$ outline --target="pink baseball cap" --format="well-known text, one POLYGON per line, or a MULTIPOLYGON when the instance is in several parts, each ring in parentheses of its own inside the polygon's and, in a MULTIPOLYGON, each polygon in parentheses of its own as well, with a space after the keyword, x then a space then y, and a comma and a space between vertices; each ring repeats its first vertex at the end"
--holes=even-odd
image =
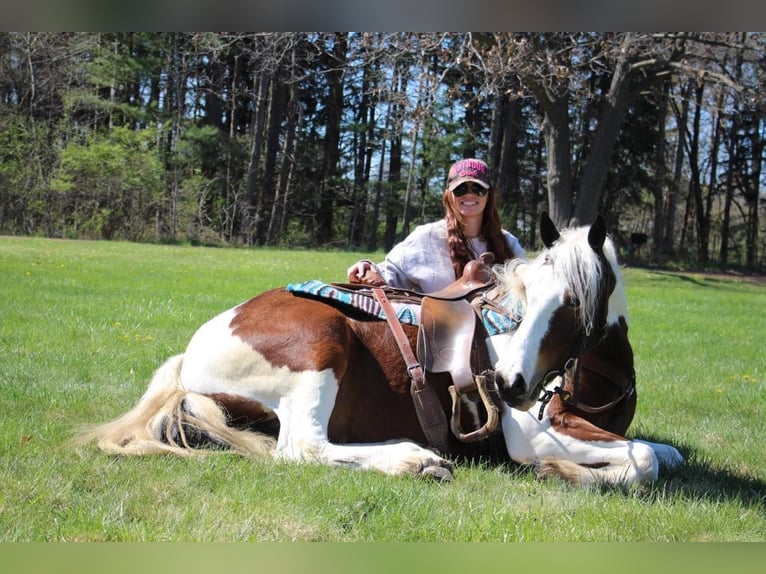
POLYGON ((488 172, 488 167, 486 163, 477 159, 463 159, 453 164, 448 173, 448 180, 447 189, 451 191, 464 182, 473 182, 481 186, 486 189, 490 188, 488 172))

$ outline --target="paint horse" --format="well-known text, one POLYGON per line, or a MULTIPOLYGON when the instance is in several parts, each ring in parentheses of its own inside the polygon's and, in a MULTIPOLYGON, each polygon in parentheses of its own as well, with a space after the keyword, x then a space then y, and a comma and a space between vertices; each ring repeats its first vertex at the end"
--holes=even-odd
POLYGON ((417 324, 383 320, 378 316, 281 289, 270 290, 211 319, 194 334, 185 352, 166 361, 155 373, 145 393, 133 409, 115 421, 90 428, 78 437, 80 442, 95 440, 104 451, 119 454, 169 453, 187 455, 212 449, 256 456, 377 470, 390 475, 406 474, 451 479, 454 459, 497 455, 499 442, 503 457, 538 466, 542 474, 554 474, 576 483, 599 481, 626 483, 656 479, 661 460, 669 466, 680 463, 680 455, 671 447, 624 439, 635 405, 632 352, 628 343, 624 293, 612 245, 600 219, 591 227, 560 234, 545 215, 542 233, 548 248, 520 275, 503 266, 495 268, 495 279, 467 292, 474 310, 490 308, 509 318, 515 315, 520 294, 526 297, 524 319, 515 330, 491 333, 479 329, 470 346, 472 355, 482 355, 490 367, 475 377, 477 388, 456 394, 452 371, 445 368, 427 372, 431 411, 425 418, 414 395, 413 365, 390 327, 397 323, 409 348, 440 337, 423 335, 417 324), (450 428, 434 439, 424 420, 451 420, 450 428), (489 420, 500 417, 501 425, 496 431, 489 420), (604 406, 595 414, 588 412, 591 404, 604 406))
POLYGON ((507 409, 501 421, 509 455, 515 462, 536 465, 540 474, 558 476, 577 484, 609 483, 626 484, 656 480, 661 469, 672 471, 683 463, 683 457, 674 446, 624 438, 634 415, 637 399, 633 352, 628 339, 628 318, 626 297, 613 243, 607 236, 603 220, 599 216, 593 226, 559 231, 544 213, 541 222, 541 237, 546 248, 521 275, 527 303, 523 321, 509 344, 504 349, 497 368, 522 386, 525 381, 543 381, 544 389, 536 405, 528 410, 507 409))

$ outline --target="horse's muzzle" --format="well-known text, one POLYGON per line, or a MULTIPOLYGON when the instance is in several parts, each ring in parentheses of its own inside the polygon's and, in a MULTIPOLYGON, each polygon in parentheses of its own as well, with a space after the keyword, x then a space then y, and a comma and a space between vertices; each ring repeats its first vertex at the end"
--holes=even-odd
POLYGON ((531 399, 527 383, 523 375, 519 373, 514 378, 512 382, 508 383, 500 374, 496 373, 496 381, 499 394, 503 401, 513 408, 524 410, 528 410, 532 405, 534 401, 529 400, 531 399))

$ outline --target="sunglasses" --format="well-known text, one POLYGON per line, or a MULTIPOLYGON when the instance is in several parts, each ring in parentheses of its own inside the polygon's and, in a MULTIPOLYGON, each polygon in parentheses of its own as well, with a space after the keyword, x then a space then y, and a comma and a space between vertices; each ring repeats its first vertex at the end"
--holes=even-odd
POLYGON ((455 189, 451 190, 455 197, 461 197, 469 193, 475 194, 476 196, 481 197, 486 196, 489 190, 477 184, 463 183, 458 186, 455 189))

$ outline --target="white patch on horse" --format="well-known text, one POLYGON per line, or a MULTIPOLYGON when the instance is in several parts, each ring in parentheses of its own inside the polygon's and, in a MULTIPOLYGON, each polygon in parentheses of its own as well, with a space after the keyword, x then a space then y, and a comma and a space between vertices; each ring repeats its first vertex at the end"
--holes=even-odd
MULTIPOLYGON (((548 330, 549 320, 539 320, 540 317, 552 317, 556 309, 562 305, 561 293, 565 290, 563 286, 551 273, 527 273, 527 277, 535 277, 536 280, 527 283, 526 288, 528 299, 524 319, 517 330, 506 341, 492 340, 491 345, 501 345, 495 351, 500 358, 496 363, 496 370, 509 381, 513 381, 516 373, 521 373, 524 377, 527 384, 532 385, 537 382, 534 375, 537 371, 537 357, 543 340, 548 330), (523 353, 514 351, 514 349, 525 349, 523 353), (537 274, 544 275, 544 278, 539 278, 537 274)), ((545 270, 538 262, 537 266, 540 271, 545 270)), ((534 401, 537 397, 529 397, 534 401)))
POLYGON ((230 309, 207 322, 195 333, 185 351, 181 377, 182 386, 187 390, 204 394, 223 393, 237 395, 260 402, 272 409, 276 408, 281 397, 290 393, 297 376, 287 367, 274 367, 264 356, 233 334, 230 324, 235 314, 235 309, 230 309))

